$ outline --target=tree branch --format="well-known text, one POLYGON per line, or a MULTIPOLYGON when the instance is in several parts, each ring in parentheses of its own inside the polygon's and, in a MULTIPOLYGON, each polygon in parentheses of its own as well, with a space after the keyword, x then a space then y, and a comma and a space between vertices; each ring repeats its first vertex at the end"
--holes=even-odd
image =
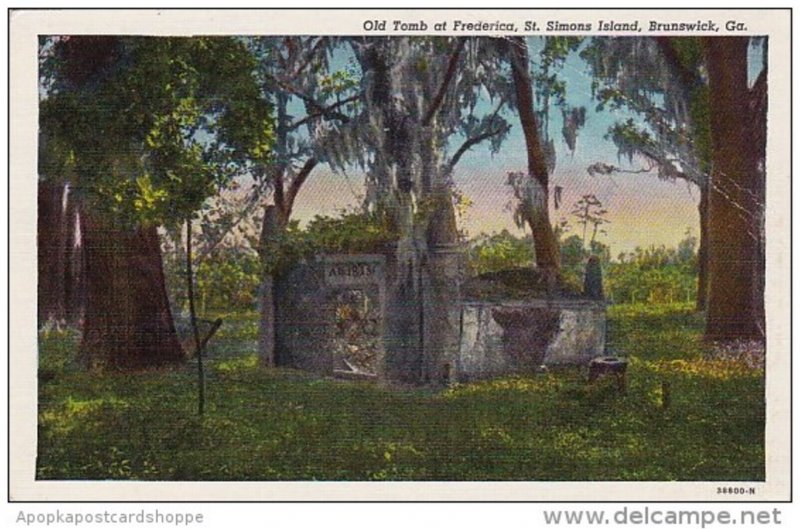
MULTIPOLYGON (((448 172, 452 170, 458 162, 460 158, 465 152, 478 143, 494 136, 508 130, 511 126, 507 125, 504 127, 500 127, 499 129, 491 130, 479 135, 467 139, 453 156, 448 164, 448 172)), ((489 118, 488 125, 492 125, 505 103, 505 98, 500 98, 499 102, 489 118)))
POLYGON ((455 76, 458 61, 463 50, 466 44, 466 39, 460 38, 451 54, 445 74, 439 89, 430 106, 424 116, 422 122, 422 126, 428 126, 437 112, 440 108, 450 84, 455 76))
MULTIPOLYGON (((639 150, 637 154, 646 160, 648 166, 638 169, 624 169, 620 167, 601 162, 597 162, 587 167, 587 171, 592 177, 597 174, 609 176, 614 173, 623 174, 644 174, 649 173, 658 167, 669 165, 675 169, 673 161, 680 161, 678 160, 670 160, 661 157, 655 154, 639 150)), ((703 182, 690 176, 686 173, 676 169, 672 173, 673 178, 685 180, 686 182, 693 183, 699 187, 704 186, 703 182)))
POLYGON ((312 49, 309 51, 304 60, 298 67, 291 75, 293 79, 297 77, 310 65, 317 53, 327 42, 328 38, 326 37, 321 37, 314 45, 312 49))
POLYGON ((469 149, 483 141, 508 130, 511 126, 507 125, 497 129, 491 130, 473 137, 468 138, 454 154, 447 166, 448 172, 451 172, 460 159, 469 149))
POLYGON ((280 163, 275 166, 273 174, 273 197, 275 205, 278 207, 279 211, 283 211, 285 203, 284 182, 283 176, 287 166, 283 163, 280 163))
POLYGON ((499 100, 498 104, 495 108, 491 115, 490 120, 489 122, 492 123, 497 117, 500 111, 505 104, 507 100, 503 97, 502 96, 499 100))
MULTIPOLYGON (((308 115, 292 124, 286 129, 289 131, 293 131, 313 120, 320 117, 324 117, 328 119, 337 119, 347 124, 350 120, 349 116, 339 112, 333 112, 338 108, 346 104, 360 100, 360 95, 354 95, 325 107, 320 108, 316 113, 308 115)), ((309 106, 319 105, 315 102, 309 102, 309 106)))

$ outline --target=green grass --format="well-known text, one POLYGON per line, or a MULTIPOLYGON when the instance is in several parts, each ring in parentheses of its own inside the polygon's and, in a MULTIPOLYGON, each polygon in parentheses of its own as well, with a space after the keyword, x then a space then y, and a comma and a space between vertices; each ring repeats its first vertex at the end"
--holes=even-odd
POLYGON ((631 357, 628 394, 619 395, 609 380, 588 385, 579 369, 566 369, 528 378, 516 377, 454 387, 442 392, 391 389, 371 384, 322 379, 297 371, 258 369, 255 353, 256 314, 228 318, 219 335, 212 340, 208 357, 207 412, 201 419, 196 414, 196 365, 134 373, 85 373, 72 362, 78 338, 74 332, 41 335, 37 479, 238 480, 764 480, 764 371, 748 369, 738 363, 704 360, 699 337, 703 322, 685 306, 622 306, 610 308, 609 340, 617 352, 631 357), (671 406, 662 410, 660 394, 663 380, 671 385, 671 406))

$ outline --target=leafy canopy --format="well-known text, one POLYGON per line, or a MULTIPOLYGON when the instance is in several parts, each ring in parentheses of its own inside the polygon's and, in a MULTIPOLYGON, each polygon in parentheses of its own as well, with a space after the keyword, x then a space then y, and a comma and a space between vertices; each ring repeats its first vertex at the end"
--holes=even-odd
POLYGON ((242 41, 233 38, 79 37, 58 37, 43 41, 40 83, 46 89, 40 104, 40 176, 49 179, 67 179, 97 209, 124 223, 171 224, 190 216, 207 197, 255 164, 270 159, 273 139, 272 109, 262 97, 254 76, 255 62, 242 41))

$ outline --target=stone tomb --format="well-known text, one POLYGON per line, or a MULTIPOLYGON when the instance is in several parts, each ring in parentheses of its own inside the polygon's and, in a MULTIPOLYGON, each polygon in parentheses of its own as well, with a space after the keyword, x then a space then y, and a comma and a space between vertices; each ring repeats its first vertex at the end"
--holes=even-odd
POLYGON ((368 376, 381 376, 384 359, 383 341, 386 300, 385 287, 385 258, 380 255, 329 255, 296 265, 275 283, 276 316, 275 320, 276 362, 279 366, 288 366, 324 374, 336 373, 368 376))
POLYGON ((439 385, 512 374, 536 373, 544 365, 567 364, 586 364, 605 350, 605 301, 575 294, 532 297, 523 300, 506 297, 498 299, 476 299, 462 294, 460 287, 462 280, 454 251, 433 251, 428 261, 419 266, 413 261, 397 261, 392 254, 326 255, 298 264, 275 281, 275 340, 277 365, 297 368, 322 374, 374 378, 406 383, 439 385))
POLYGON ((458 364, 459 379, 463 381, 489 378, 500 375, 533 373, 548 365, 586 364, 593 358, 603 354, 606 335, 606 309, 603 301, 585 299, 560 299, 556 298, 521 301, 501 301, 491 302, 465 301, 462 305, 462 318, 458 364))

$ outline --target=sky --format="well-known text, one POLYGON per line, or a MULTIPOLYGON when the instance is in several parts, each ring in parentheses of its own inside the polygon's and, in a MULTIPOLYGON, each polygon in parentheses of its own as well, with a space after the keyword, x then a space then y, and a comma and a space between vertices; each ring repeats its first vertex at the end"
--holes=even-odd
MULTIPOLYGON (((604 137, 609 127, 617 121, 637 116, 629 113, 608 111, 596 112, 591 92, 591 76, 582 60, 574 54, 567 59, 562 73, 567 85, 567 102, 572 106, 584 106, 587 110, 587 122, 579 132, 575 153, 570 152, 561 134, 562 123, 559 111, 550 120, 550 134, 556 146, 556 168, 551 177, 551 190, 560 185, 563 189, 561 208, 554 211, 551 198, 551 221, 556 222, 563 218, 571 222, 573 233, 580 232, 575 217, 569 214, 573 205, 583 194, 595 194, 608 212, 607 235, 599 235, 598 240, 610 246, 612 255, 654 245, 676 246, 689 230, 695 236, 699 235, 698 188, 681 180, 670 182, 659 180, 655 174, 618 174, 611 176, 590 176, 585 169, 594 162, 603 162, 626 168, 641 169, 643 165, 618 159, 616 146, 604 137)), ((460 221, 460 226, 470 237, 506 229, 520 236, 526 233, 514 225, 511 206, 513 195, 511 188, 505 184, 509 172, 526 170, 527 164, 524 140, 517 116, 510 114, 505 117, 513 127, 497 155, 492 155, 486 145, 477 146, 462 157, 454 172, 454 184, 473 204, 460 221)), ((293 215, 302 222, 318 214, 336 214, 339 210, 359 205, 364 175, 356 170, 344 175, 332 173, 325 165, 315 171, 298 196, 293 215)), ((539 43, 532 38, 529 44, 534 61, 539 43)), ((461 143, 455 140, 452 150, 461 143)))

